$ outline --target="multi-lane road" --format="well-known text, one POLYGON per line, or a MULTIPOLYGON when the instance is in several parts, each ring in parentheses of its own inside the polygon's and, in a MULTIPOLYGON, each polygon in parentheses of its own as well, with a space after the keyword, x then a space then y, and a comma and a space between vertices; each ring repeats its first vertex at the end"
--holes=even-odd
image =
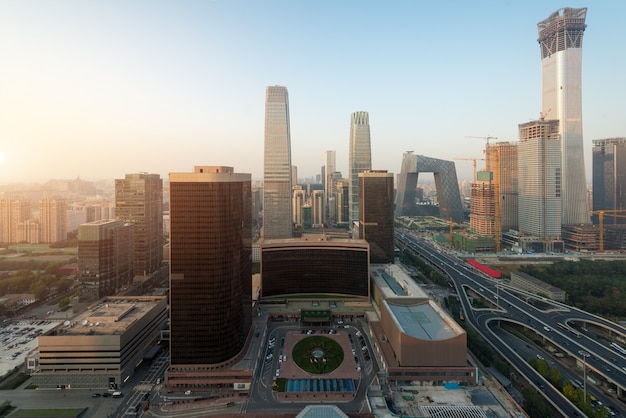
MULTIPOLYGON (((623 392, 626 387, 626 356, 611 346, 609 342, 585 330, 588 324, 603 328, 612 334, 626 340, 626 329, 615 323, 581 310, 532 294, 517 290, 489 277, 428 241, 407 232, 398 231, 395 236, 399 246, 418 255, 448 276, 455 287, 466 319, 488 342, 539 390, 544 392, 554 407, 568 417, 583 414, 555 388, 530 366, 528 362, 511 343, 509 339, 503 338, 498 326, 502 321, 519 324, 532 330, 560 351, 578 360, 583 367, 582 373, 593 373, 596 381, 599 375, 605 381, 616 387, 619 394, 625 396, 623 392), (471 306, 471 295, 479 296, 489 302, 490 308, 476 309, 471 306)), ((619 411, 624 407, 594 388, 593 393, 602 396, 606 405, 619 411)), ((583 383, 584 389, 590 390, 591 383, 581 376, 578 380, 583 383)))

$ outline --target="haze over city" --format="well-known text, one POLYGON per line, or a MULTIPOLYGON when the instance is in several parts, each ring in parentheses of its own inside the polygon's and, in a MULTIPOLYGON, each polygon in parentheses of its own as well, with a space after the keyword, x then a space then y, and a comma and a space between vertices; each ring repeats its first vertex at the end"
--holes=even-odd
MULTIPOLYGON (((292 159, 301 179, 319 174, 325 150, 337 150, 337 169, 347 176, 350 113, 361 110, 370 112, 372 167, 399 173, 402 153, 408 150, 438 158, 481 157, 485 141, 465 136, 493 136, 505 142, 518 140, 517 125, 539 117, 541 110, 541 67, 536 24, 561 7, 588 7, 582 67, 584 152, 588 182, 591 177, 591 140, 625 135, 622 100, 625 96, 623 39, 615 34, 626 12, 625 2, 544 1, 518 2, 317 2, 187 1, 183 2, 135 1, 49 2, 45 1, 0 1, 0 183, 43 181, 53 178, 113 179, 130 172, 146 171, 166 177, 168 172, 187 171, 194 165, 229 165, 260 180, 263 170, 263 138, 265 86, 279 84, 289 88, 292 159)), ((460 179, 472 177, 471 161, 456 161, 460 179)))

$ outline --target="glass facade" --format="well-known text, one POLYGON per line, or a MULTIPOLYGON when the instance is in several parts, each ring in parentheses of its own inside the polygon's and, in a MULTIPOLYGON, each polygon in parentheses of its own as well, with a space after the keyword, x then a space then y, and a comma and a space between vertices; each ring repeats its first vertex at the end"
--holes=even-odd
POLYGON ((383 171, 367 171, 359 174, 359 237, 366 240, 370 246, 370 263, 392 263, 394 259, 394 193, 393 174, 383 171))
POLYGON ((329 294, 358 296, 369 298, 369 255, 367 243, 361 240, 321 241, 312 241, 277 240, 262 244, 261 253, 262 292, 263 298, 270 297, 305 294, 329 294))
MULTIPOLYGON (((610 139, 594 140, 593 143, 592 153, 593 167, 593 210, 626 210, 626 138, 608 138, 610 139)), ((610 214, 605 214, 603 222, 605 225, 610 224, 626 224, 626 218, 610 216, 610 214)), ((594 214, 594 223, 599 223, 598 216, 594 214)))
POLYGON ((561 146, 562 199, 562 225, 590 223, 590 218, 588 213, 586 180, 584 166, 582 120, 582 79, 581 75, 582 61, 582 39, 585 28, 586 8, 564 8, 555 12, 537 25, 542 59, 542 118, 558 120, 561 146))
POLYGON ((451 219, 455 222, 460 223, 464 221, 463 208, 456 173, 455 162, 431 158, 421 155, 416 155, 411 151, 404 153, 400 172, 398 176, 396 203, 396 213, 400 216, 412 216, 416 214, 416 200, 417 180, 420 172, 433 172, 439 205, 439 216, 445 219, 451 219))
POLYGON ((115 197, 116 205, 115 209, 117 218, 123 221, 134 225, 135 237, 135 258, 134 265, 136 274, 146 276, 158 270, 161 266, 163 255, 163 211, 162 207, 163 197, 163 189, 162 180, 158 174, 138 173, 134 174, 127 174, 124 179, 115 179, 115 197))
POLYGON ((519 227, 525 236, 532 235, 543 240, 558 240, 561 236, 561 158, 560 154, 561 150, 558 131, 558 120, 549 121, 535 121, 519 125, 520 139, 518 146, 518 156, 520 162, 518 166, 519 180, 519 227))
POLYGON ((369 117, 368 112, 362 111, 358 111, 351 114, 350 138, 349 161, 349 212, 350 222, 358 221, 359 217, 358 209, 358 204, 359 200, 358 195, 359 190, 358 177, 358 173, 371 169, 371 149, 370 136, 369 117))
POLYGON ((271 86, 266 88, 265 117, 264 162, 263 234, 264 238, 271 239, 292 237, 292 215, 291 198, 292 194, 291 173, 291 157, 289 111, 288 93, 286 87, 278 86, 271 86))
POLYGON ((231 167, 196 167, 194 173, 170 173, 170 243, 171 247, 170 280, 171 366, 211 364, 224 362, 238 354, 244 346, 251 323, 251 174, 234 174, 231 167))

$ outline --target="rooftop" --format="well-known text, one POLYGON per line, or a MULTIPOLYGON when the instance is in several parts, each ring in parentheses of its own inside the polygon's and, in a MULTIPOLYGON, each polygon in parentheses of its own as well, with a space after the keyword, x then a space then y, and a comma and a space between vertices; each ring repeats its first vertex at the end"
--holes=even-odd
POLYGON ((126 331, 131 324, 148 313, 148 312, 166 299, 162 296, 144 296, 128 297, 108 297, 100 301, 72 319, 64 322, 56 330, 58 334, 71 336, 74 335, 119 335, 126 331))
POLYGON ((432 300, 415 300, 413 304, 408 301, 399 303, 400 299, 392 300, 383 301, 393 315, 398 326, 405 334, 418 339, 436 341, 449 339, 458 335, 463 332, 458 325, 449 319, 432 300))

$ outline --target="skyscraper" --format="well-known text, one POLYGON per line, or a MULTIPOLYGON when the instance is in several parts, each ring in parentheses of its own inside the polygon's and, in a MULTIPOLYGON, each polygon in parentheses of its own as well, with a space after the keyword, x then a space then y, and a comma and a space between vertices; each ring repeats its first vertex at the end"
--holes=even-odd
POLYGON ((586 8, 564 8, 552 13, 549 17, 538 24, 539 40, 542 61, 542 118, 555 119, 559 121, 559 131, 561 146, 562 194, 562 225, 589 223, 583 150, 581 76, 582 52, 582 41, 585 28, 586 8))
POLYGON ((81 284, 79 291, 79 298, 81 302, 92 302, 106 296, 111 296, 117 293, 121 288, 126 287, 131 283, 134 276, 134 247, 133 226, 119 220, 98 220, 78 226, 78 258, 79 280, 81 284))
MULTIPOLYGON (((593 142, 592 154, 593 166, 593 210, 626 210, 626 137, 595 140, 593 142)), ((613 217, 608 213, 604 215, 604 225, 612 223, 621 224, 626 224, 626 218, 620 217, 613 217)))
POLYGON ((286 87, 278 86, 269 86, 266 90, 265 115, 264 164, 263 236, 267 239, 286 238, 292 237, 292 227, 291 198, 292 194, 290 133, 288 93, 286 87))
POLYGON ((370 263, 392 263, 394 259, 394 180, 393 175, 385 170, 367 170, 358 174, 359 186, 359 237, 366 240, 370 246, 370 263))
POLYGON ((359 180, 358 173, 371 169, 371 151, 370 136, 369 117, 368 112, 362 111, 358 111, 351 114, 350 138, 349 161, 349 214, 351 223, 355 222, 359 220, 359 180))
POLYGON ((123 221, 134 225, 135 239, 135 249, 134 262, 136 275, 148 276, 161 267, 163 250, 163 212, 162 208, 163 192, 162 180, 158 174, 137 173, 135 174, 126 174, 124 179, 115 179, 115 210, 117 218, 123 221))
POLYGON ((334 202, 334 198, 335 194, 334 186, 333 175, 336 171, 336 150, 326 150, 324 157, 324 189, 326 204, 327 211, 326 213, 329 218, 331 214, 330 201, 334 202))
POLYGON ((14 198, 8 197, 0 200, 0 242, 5 244, 16 243, 18 242, 18 224, 27 220, 31 219, 31 201, 27 199, 14 198))
POLYGON ((532 235, 545 242, 560 240, 561 234, 561 147, 559 137, 559 121, 555 120, 547 121, 534 121, 519 125, 520 140, 518 145, 519 201, 519 227, 525 236, 532 235))
POLYGON ((221 363, 233 358, 243 349, 251 324, 251 175, 235 173, 232 167, 196 166, 193 173, 170 173, 170 271, 171 371, 185 372, 187 367, 221 363))

